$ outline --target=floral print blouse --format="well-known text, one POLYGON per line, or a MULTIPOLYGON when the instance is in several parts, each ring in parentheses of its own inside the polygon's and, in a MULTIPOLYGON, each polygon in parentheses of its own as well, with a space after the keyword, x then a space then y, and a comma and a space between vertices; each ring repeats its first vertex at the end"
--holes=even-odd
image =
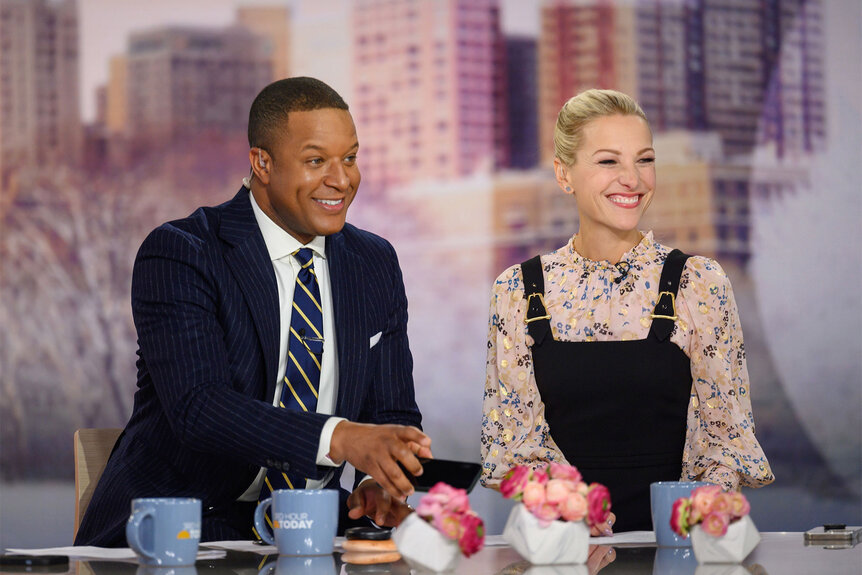
MULTIPOLYGON (((756 487, 773 482, 774 476, 755 436, 743 339, 738 312, 729 279, 716 261, 698 255, 688 259, 682 275, 675 307, 679 316, 670 339, 690 358, 693 385, 687 415, 687 429, 680 479, 709 481, 728 489, 738 489, 740 485, 756 487)), ((545 409, 536 384, 530 347, 532 343, 524 321, 526 305, 520 264, 503 271, 494 284, 491 300, 481 442, 483 465, 482 484, 496 488, 509 468, 519 463, 534 466, 547 462, 567 462, 555 443, 544 415, 545 409)), ((563 341, 611 341, 644 339, 649 333, 662 267, 671 249, 656 242, 651 231, 620 260, 631 264, 626 277, 619 283, 613 281, 624 274, 609 261, 597 262, 582 257, 573 248, 576 235, 563 247, 541 258, 545 282, 545 299, 554 338, 563 341)))

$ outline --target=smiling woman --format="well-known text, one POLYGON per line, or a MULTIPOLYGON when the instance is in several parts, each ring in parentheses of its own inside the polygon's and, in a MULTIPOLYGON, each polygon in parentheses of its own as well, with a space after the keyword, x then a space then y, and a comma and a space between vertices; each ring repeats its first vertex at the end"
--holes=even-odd
POLYGON ((555 174, 559 187, 576 200, 581 228, 564 247, 505 270, 495 282, 491 304, 482 432, 483 484, 495 488, 513 465, 524 464, 535 468, 551 461, 577 465, 586 480, 609 486, 614 513, 604 531, 650 530, 649 484, 666 480, 705 480, 729 489, 767 484, 774 479, 754 432, 741 327, 730 283, 717 261, 688 255, 655 242, 652 233, 637 228, 656 191, 655 158, 650 128, 644 113, 631 97, 612 90, 589 90, 569 100, 560 112, 555 132, 555 174))

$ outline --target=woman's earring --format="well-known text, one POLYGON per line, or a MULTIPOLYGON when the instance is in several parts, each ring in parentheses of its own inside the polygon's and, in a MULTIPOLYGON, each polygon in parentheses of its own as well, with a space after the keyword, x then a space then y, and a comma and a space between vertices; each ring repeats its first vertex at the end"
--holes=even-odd
POLYGON ((569 186, 566 186, 565 189, 566 192, 571 192, 572 190, 573 189, 569 186))

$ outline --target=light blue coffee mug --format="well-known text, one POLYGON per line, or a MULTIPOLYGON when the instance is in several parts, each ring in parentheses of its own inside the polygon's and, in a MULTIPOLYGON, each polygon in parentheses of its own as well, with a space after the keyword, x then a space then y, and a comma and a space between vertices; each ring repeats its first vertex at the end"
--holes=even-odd
POLYGON ((659 547, 656 551, 653 566, 653 575, 690 575, 694 573, 699 565, 691 547, 659 547))
POLYGON ((195 564, 201 533, 201 500, 192 498, 140 498, 132 500, 131 513, 126 526, 126 537, 129 545, 139 557, 141 564, 157 566, 186 566, 195 564))
POLYGON ((139 565, 136 571, 135 575, 198 575, 198 571, 194 565, 188 566, 181 566, 167 567, 147 565, 139 565))
POLYGON ((336 567, 335 560, 332 555, 313 555, 295 556, 281 555, 274 561, 270 561, 259 571, 258 575, 337 575, 338 571, 336 567))
POLYGON ((653 526, 656 537, 656 543, 658 547, 691 547, 691 539, 681 537, 674 533, 670 526, 671 513, 673 504, 678 498, 690 496, 691 492, 698 487, 710 484, 706 482, 661 481, 650 484, 651 513, 653 526))
POLYGON ((337 490, 323 490, 287 489, 273 491, 272 497, 261 502, 256 509, 254 519, 255 528, 263 540, 269 544, 275 544, 280 555, 323 555, 332 553, 338 525, 338 507, 339 499, 337 490), (271 534, 264 513, 271 507, 272 530, 271 534))

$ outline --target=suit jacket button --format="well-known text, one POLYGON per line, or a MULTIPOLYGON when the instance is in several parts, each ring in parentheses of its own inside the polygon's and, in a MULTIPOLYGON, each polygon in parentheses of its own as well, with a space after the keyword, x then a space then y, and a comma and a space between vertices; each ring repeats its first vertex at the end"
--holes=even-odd
POLYGON ((289 462, 282 462, 282 469, 283 471, 287 471, 290 469, 290 465, 289 462))
POLYGON ((266 467, 274 467, 276 466, 276 462, 273 460, 269 459, 267 460, 266 461, 266 467))

